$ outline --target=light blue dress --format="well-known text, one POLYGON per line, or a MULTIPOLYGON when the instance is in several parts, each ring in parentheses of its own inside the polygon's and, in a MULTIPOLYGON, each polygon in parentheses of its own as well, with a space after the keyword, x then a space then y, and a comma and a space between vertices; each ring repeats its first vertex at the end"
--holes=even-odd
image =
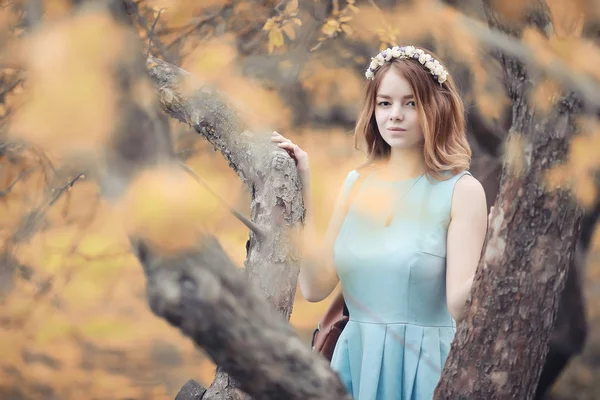
MULTIPOLYGON (((425 177, 402 181, 382 181, 370 175, 366 177, 355 200, 350 208, 334 245, 334 260, 350 315, 350 319, 338 341, 332 358, 331 365, 355 400, 423 400, 432 398, 456 331, 456 325, 447 308, 445 283, 446 261, 446 242, 454 184, 468 171, 464 171, 444 182, 425 177), (373 189, 391 191, 395 197, 393 219, 387 228, 384 220, 365 213, 357 203, 362 194, 373 189)), ((359 173, 351 171, 343 187, 347 194, 359 173)))

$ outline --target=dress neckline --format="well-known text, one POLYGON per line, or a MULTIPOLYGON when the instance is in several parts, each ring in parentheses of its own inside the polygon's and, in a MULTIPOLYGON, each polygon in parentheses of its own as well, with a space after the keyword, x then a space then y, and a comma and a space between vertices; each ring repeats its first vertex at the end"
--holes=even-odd
POLYGON ((370 178, 374 181, 383 183, 398 184, 409 183, 417 181, 425 175, 425 173, 424 173, 412 178, 402 179, 383 179, 379 176, 378 176, 376 171, 375 171, 368 177, 370 178))

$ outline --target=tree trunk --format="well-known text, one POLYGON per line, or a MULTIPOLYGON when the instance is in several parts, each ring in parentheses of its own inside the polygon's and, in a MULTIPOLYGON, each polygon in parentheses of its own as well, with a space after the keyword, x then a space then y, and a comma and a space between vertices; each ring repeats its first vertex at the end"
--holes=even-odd
MULTIPOLYGON (((310 350, 293 331, 288 322, 270 306, 254 285, 246 279, 242 271, 234 266, 214 237, 205 236, 197 248, 171 255, 156 254, 142 241, 134 240, 134 247, 143 266, 147 279, 148 301, 153 312, 178 328, 204 349, 216 363, 238 381, 245 392, 258 399, 349 399, 342 384, 325 359, 310 350)), ((227 377, 221 377, 217 381, 219 388, 209 388, 203 398, 213 391, 213 398, 230 398, 243 395, 236 391, 228 391, 229 386, 223 383, 227 377)))
MULTIPOLYGON (((191 93, 189 88, 195 86, 193 77, 181 69, 151 56, 147 60, 147 66, 158 92, 162 108, 168 115, 188 124, 222 153, 234 170, 251 191, 251 218, 262 230, 264 236, 251 232, 247 247, 245 270, 250 282, 260 287, 264 297, 289 321, 295 295, 300 256, 296 247, 292 244, 291 239, 299 228, 303 217, 303 208, 300 183, 293 161, 270 143, 270 134, 260 136, 245 130, 235 113, 223 100, 221 95, 213 88, 197 86, 191 93)), ((245 397, 237 391, 237 384, 219 368, 215 380, 203 398, 240 399, 245 397)))
MULTIPOLYGON (((124 39, 127 51, 114 67, 114 86, 118 88, 119 114, 114 117, 119 122, 105 157, 106 163, 93 175, 100 180, 103 197, 113 200, 120 198, 138 173, 157 164, 177 165, 160 106, 171 116, 190 125, 220 151, 250 190, 252 196, 251 219, 258 227, 251 233, 247 246, 248 252, 244 271, 235 267, 214 237, 206 235, 193 247, 174 253, 163 253, 141 237, 130 237, 133 250, 143 267, 147 280, 148 301, 153 312, 178 328, 206 351, 220 368, 214 385, 207 390, 202 398, 227 399, 247 398, 247 394, 260 399, 347 399, 348 395, 336 374, 329 368, 328 363, 300 340, 288 323, 295 293, 299 259, 298 248, 291 242, 300 227, 304 212, 299 177, 293 160, 283 151, 270 142, 270 134, 258 135, 248 132, 216 90, 198 85, 189 73, 152 57, 144 59, 136 36, 130 29, 124 39), (158 90, 159 100, 136 98, 130 89, 134 83, 148 79, 148 70, 158 90)), ((110 10, 119 22, 127 19, 122 1, 115 0, 110 3, 110 10)), ((202 390, 192 390, 194 397, 202 390)))
MULTIPOLYGON (((469 399, 474 398, 497 399, 529 399, 533 397, 547 353, 548 346, 568 268, 571 263, 577 239, 582 212, 573 196, 565 190, 547 191, 544 187, 545 175, 551 167, 565 160, 570 139, 575 131, 574 114, 579 105, 574 95, 563 97, 549 115, 537 115, 527 101, 527 95, 533 86, 525 67, 519 60, 500 54, 505 74, 505 83, 512 101, 513 121, 508 140, 524 143, 519 162, 504 163, 500 188, 487 237, 487 245, 477 271, 466 317, 459 327, 436 392, 436 399, 469 399)), ((502 25, 487 3, 486 11, 490 25, 510 31, 502 25)), ((543 25, 547 15, 543 9, 534 18, 536 24, 543 25)))

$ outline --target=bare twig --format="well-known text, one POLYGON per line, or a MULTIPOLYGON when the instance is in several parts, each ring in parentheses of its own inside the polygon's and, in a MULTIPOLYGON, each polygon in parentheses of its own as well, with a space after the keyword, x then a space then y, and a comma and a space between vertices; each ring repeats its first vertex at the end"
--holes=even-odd
POLYGON ((54 195, 50 202, 49 202, 48 206, 52 206, 58 199, 62 193, 66 190, 71 188, 76 181, 81 178, 84 178, 84 173, 80 173, 74 178, 69 181, 66 185, 62 187, 57 189, 53 189, 54 195))
POLYGON ((179 35, 179 36, 166 46, 167 50, 168 49, 177 44, 206 23, 211 21, 215 19, 220 16, 225 7, 224 8, 213 14, 199 19, 191 28, 179 35))
POLYGON ((3 101, 5 95, 9 93, 10 92, 21 83, 24 81, 22 78, 18 78, 14 81, 1 92, 0 93, 0 102, 3 101))
POLYGON ((391 27, 386 19, 384 14, 381 9, 375 2, 374 0, 368 0, 368 1, 375 9, 378 13, 382 23, 386 30, 390 32, 392 31, 391 27))
MULTIPOLYGON (((150 54, 151 44, 152 43, 154 39, 154 35, 153 35, 155 27, 157 23, 160 16, 165 9, 161 8, 158 12, 153 24, 148 34, 148 41, 147 58, 150 54)), ((156 41, 155 44, 157 43, 156 41)))
POLYGON ((148 36, 149 40, 149 49, 152 41, 158 49, 161 55, 166 60, 171 60, 170 54, 167 48, 161 43, 159 39, 155 37, 152 33, 153 30, 163 9, 159 10, 159 14, 155 20, 151 30, 147 25, 146 20, 140 11, 137 3, 131 0, 123 0, 128 7, 128 9, 133 11, 132 13, 135 18, 137 22, 144 30, 148 36))
POLYGON ((180 162, 181 167, 189 174, 199 183, 207 189, 209 193, 219 200, 233 215, 247 227, 250 229, 262 239, 266 238, 266 232, 257 225, 242 214, 236 209, 232 206, 206 183, 193 169, 184 163, 180 162))
POLYGON ((33 168, 29 169, 21 172, 17 178, 5 189, 2 191, 0 191, 0 198, 1 198, 5 196, 10 192, 17 182, 29 175, 33 169, 33 168))

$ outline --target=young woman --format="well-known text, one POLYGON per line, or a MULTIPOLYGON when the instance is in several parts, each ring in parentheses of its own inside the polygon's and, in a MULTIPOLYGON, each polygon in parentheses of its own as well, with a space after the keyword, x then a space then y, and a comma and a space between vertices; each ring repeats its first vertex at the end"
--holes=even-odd
MULTIPOLYGON (((299 278, 300 289, 307 300, 315 302, 325 299, 340 281, 351 318, 338 341, 331 363, 350 393, 358 400, 392 400, 431 399, 447 356, 471 286, 482 248, 487 226, 487 209, 484 191, 480 183, 468 173, 471 151, 465 136, 464 108, 452 78, 442 64, 428 51, 412 46, 388 48, 372 59, 368 70, 364 104, 355 128, 355 140, 366 145, 367 164, 348 174, 326 233, 323 248, 317 257, 303 262, 299 278), (357 193, 347 209, 347 198, 354 184, 359 185, 353 193, 357 193)), ((307 213, 306 235, 314 235, 309 176, 308 154, 275 131, 271 139, 295 158, 302 182, 307 213)))

